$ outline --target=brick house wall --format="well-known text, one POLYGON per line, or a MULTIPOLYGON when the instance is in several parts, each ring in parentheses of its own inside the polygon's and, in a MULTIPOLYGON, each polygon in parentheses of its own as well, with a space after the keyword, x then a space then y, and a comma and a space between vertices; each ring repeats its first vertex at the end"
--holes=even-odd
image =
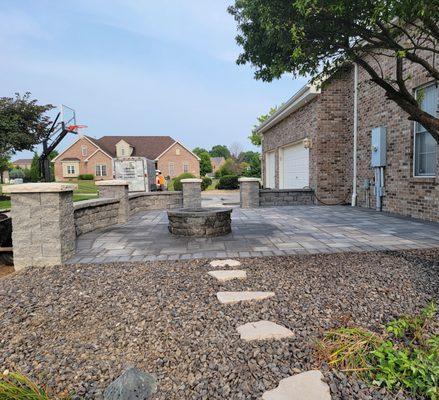
POLYGON ((169 176, 173 178, 185 172, 189 172, 198 177, 200 176, 200 168, 199 161, 193 154, 178 143, 176 143, 171 147, 163 154, 159 158, 157 162, 157 168, 162 171, 163 176, 169 176), (187 171, 185 171, 185 166, 186 164, 187 171))
MULTIPOLYGON (((387 127, 387 165, 385 169, 385 195, 383 199, 383 210, 407 216, 420 218, 439 222, 439 192, 438 175, 434 178, 414 177, 414 123, 408 120, 408 115, 393 102, 386 99, 384 91, 376 85, 369 82, 369 77, 365 71, 359 67, 358 119, 358 206, 366 207, 366 195, 369 194, 370 202, 370 207, 375 207, 373 188, 369 190, 364 189, 362 185, 365 179, 373 181, 373 171, 370 166, 371 152, 371 129, 383 125, 387 127)), ((406 62, 404 72, 405 76, 412 75, 413 79, 408 80, 407 85, 409 90, 413 90, 432 81, 428 78, 422 68, 414 64, 406 62)), ((386 75, 392 76, 394 72, 394 61, 389 58, 381 57, 380 62, 386 75)), ((436 164, 439 173, 439 160, 436 164)))
POLYGON ((76 179, 78 177, 66 177, 63 171, 63 164, 68 164, 68 162, 63 162, 63 160, 70 159, 78 159, 77 165, 79 165, 79 170, 77 175, 82 174, 91 174, 96 175, 96 165, 102 164, 107 166, 107 175, 104 177, 96 177, 97 180, 108 179, 112 179, 113 174, 112 163, 112 159, 104 153, 94 144, 86 138, 82 137, 81 138, 59 156, 54 162, 55 181, 68 181, 76 179), (97 153, 90 158, 88 162, 84 162, 97 150, 99 150, 97 153), (82 151, 82 147, 86 148, 86 155, 83 155, 82 151))
POLYGON ((311 139, 312 146, 309 151, 309 184, 319 199, 330 204, 349 201, 352 177, 352 157, 351 153, 352 143, 352 109, 353 105, 352 70, 348 69, 327 81, 316 98, 288 116, 263 134, 262 149, 263 166, 266 162, 266 153, 274 150, 276 162, 275 175, 276 188, 279 188, 279 149, 285 146, 299 141, 307 137, 311 139))

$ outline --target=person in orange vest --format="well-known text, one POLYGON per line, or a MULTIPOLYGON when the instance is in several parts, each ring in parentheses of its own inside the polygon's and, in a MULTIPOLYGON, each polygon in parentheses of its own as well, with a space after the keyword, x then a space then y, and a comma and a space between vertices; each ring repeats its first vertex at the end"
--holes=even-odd
POLYGON ((164 177, 159 169, 156 174, 156 180, 157 190, 159 191, 163 191, 165 187, 165 181, 164 177))

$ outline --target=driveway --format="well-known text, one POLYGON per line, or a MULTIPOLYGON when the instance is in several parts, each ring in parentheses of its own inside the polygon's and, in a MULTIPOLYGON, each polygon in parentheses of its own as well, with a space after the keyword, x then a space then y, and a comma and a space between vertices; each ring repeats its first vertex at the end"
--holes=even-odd
MULTIPOLYGON (((128 223, 95 231, 79 237, 77 241, 77 253, 68 263, 97 263, 156 260, 172 260, 201 258, 248 257, 300 254, 335 253, 339 252, 417 249, 439 247, 439 224, 392 216, 383 213, 344 206, 296 206, 288 207, 249 209, 234 208, 232 215, 232 233, 224 237, 212 238, 185 238, 172 236, 168 231, 166 211, 152 211, 139 213, 132 217, 128 223)), ((220 197, 203 195, 203 205, 208 206, 220 206, 223 201, 220 197)))

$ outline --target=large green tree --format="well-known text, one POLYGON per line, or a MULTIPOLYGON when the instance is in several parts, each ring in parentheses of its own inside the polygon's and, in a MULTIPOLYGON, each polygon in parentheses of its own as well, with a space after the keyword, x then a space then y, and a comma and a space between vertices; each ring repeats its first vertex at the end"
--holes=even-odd
POLYGON ((205 176, 207 173, 211 173, 212 171, 211 159, 209 153, 206 151, 199 153, 198 155, 200 158, 200 174, 201 176, 205 176))
POLYGON ((17 94, 13 97, 4 97, 0 98, 0 155, 11 153, 24 150, 32 150, 35 145, 41 142, 47 134, 51 121, 49 117, 46 113, 54 107, 50 104, 44 105, 37 104, 37 100, 31 98, 31 94, 27 93, 23 95, 17 94))
POLYGON ((211 157, 223 157, 226 159, 230 157, 231 157, 231 155, 229 149, 224 145, 217 145, 213 146, 210 152, 209 152, 211 157))
POLYGON ((252 132, 249 138, 252 144, 256 146, 261 146, 262 142, 262 138, 261 133, 257 132, 258 127, 272 116, 278 109, 277 105, 276 107, 271 107, 268 113, 262 115, 257 118, 257 124, 254 125, 252 132))
POLYGON ((355 62, 368 73, 371 81, 384 89, 387 97, 408 113, 410 119, 421 123, 439 143, 439 119, 422 110, 407 82, 412 78, 407 71, 408 63, 415 63, 422 71, 433 80, 439 80, 438 56, 439 26, 439 0, 235 0, 235 4, 228 9, 236 19, 240 33, 237 37, 238 44, 242 46, 243 52, 238 59, 239 64, 251 63, 256 69, 255 76, 259 79, 270 81, 287 73, 315 78, 329 76, 347 62, 355 62), (392 71, 382 65, 382 59, 390 60, 393 65, 392 71))
POLYGON ((239 160, 247 165, 244 170, 243 175, 249 177, 261 177, 261 167, 260 152, 247 151, 240 154, 239 160))
POLYGON ((209 153, 207 152, 209 151, 205 149, 200 147, 197 147, 192 150, 193 153, 200 157, 200 153, 201 154, 205 152, 209 153))

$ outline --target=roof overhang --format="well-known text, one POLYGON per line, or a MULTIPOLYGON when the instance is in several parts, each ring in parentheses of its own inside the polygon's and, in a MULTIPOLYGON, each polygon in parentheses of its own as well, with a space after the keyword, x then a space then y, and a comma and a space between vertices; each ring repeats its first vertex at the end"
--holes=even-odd
POLYGON ((281 107, 269 118, 260 125, 258 127, 256 130, 257 133, 262 133, 262 134, 294 112, 301 108, 315 98, 321 92, 320 88, 314 85, 308 84, 304 86, 297 92, 281 107))

